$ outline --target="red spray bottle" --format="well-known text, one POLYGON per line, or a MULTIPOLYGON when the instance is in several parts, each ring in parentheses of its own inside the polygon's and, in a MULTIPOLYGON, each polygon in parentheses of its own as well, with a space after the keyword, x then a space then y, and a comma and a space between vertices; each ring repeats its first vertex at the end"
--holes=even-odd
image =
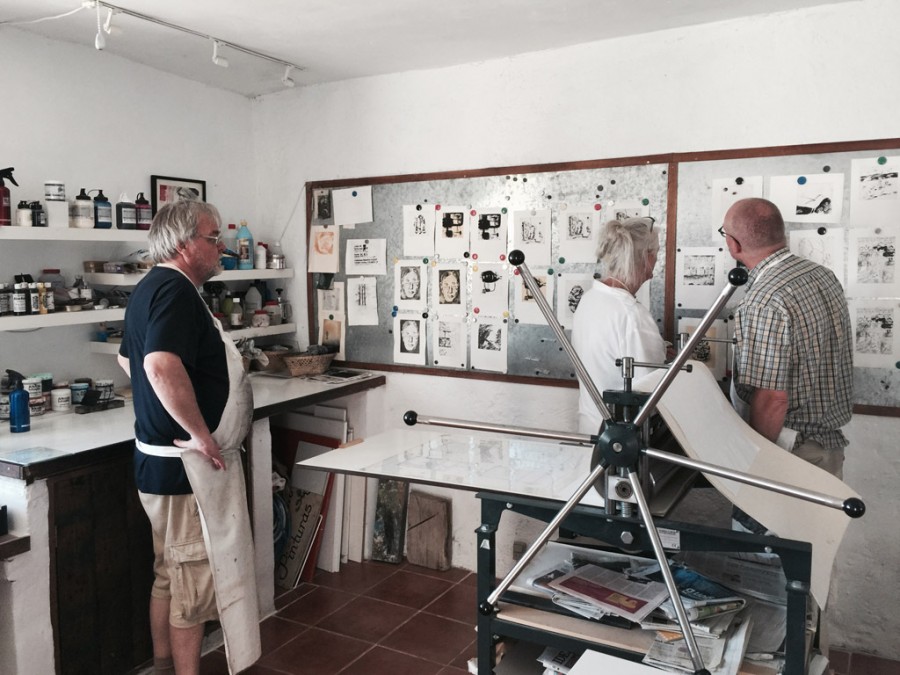
POLYGON ((19 187, 13 176, 14 167, 10 167, 0 170, 0 226, 11 226, 10 190, 5 185, 4 180, 9 180, 14 185, 19 187))

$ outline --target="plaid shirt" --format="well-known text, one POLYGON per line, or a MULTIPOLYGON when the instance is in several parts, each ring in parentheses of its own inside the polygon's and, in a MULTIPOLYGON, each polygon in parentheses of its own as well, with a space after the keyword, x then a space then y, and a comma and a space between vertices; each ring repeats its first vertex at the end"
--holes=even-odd
POLYGON ((786 391, 789 403, 784 426, 799 432, 795 447, 806 440, 816 441, 826 448, 842 448, 848 444, 840 428, 849 422, 852 414, 852 333, 848 310, 842 287, 832 272, 825 267, 794 255, 785 247, 767 257, 750 271, 747 294, 736 311, 735 332, 736 339, 734 377, 736 391, 742 400, 749 402, 754 388, 786 391))

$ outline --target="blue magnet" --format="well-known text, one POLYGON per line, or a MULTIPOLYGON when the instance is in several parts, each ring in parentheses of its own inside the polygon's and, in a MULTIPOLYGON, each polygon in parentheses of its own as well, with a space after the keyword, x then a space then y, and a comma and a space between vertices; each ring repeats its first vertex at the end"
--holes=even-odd
POLYGON ((797 179, 797 184, 802 185, 806 184, 807 180, 805 176, 799 176, 797 179))
POLYGON ((355 191, 351 191, 353 192, 351 193, 353 197, 356 197, 358 195, 357 191, 353 190, 355 191))

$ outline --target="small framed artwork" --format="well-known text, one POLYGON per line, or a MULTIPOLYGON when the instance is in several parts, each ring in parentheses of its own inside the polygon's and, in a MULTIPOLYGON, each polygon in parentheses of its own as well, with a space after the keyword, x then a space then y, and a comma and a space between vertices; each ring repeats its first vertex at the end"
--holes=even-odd
POLYGON ((151 204, 153 216, 161 208, 167 204, 187 199, 206 201, 206 181, 202 180, 154 175, 151 175, 151 204))

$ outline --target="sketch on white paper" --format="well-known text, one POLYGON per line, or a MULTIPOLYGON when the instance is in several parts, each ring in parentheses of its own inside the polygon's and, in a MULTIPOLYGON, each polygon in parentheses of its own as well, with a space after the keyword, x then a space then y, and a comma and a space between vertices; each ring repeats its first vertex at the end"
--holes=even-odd
POLYGON ((472 296, 471 303, 473 312, 497 316, 501 316, 509 310, 508 286, 508 267, 504 264, 479 264, 472 269, 472 296))
POLYGON ((472 326, 470 340, 471 366, 475 369, 495 371, 503 373, 507 373, 507 332, 508 324, 498 317, 478 316, 472 326))
POLYGON ((829 228, 822 235, 815 229, 790 231, 789 236, 789 247, 792 253, 810 260, 830 269, 841 283, 845 286, 844 228, 829 228))
POLYGON ((312 222, 316 225, 333 225, 334 223, 331 190, 326 188, 313 189, 313 209, 312 222))
POLYGON ((853 361, 855 367, 886 368, 893 369, 900 356, 900 345, 895 327, 900 302, 896 299, 888 300, 864 299, 854 299, 849 302, 851 321, 853 325, 854 345, 853 361))
POLYGON ((851 210, 851 223, 857 227, 870 227, 878 225, 895 225, 900 219, 900 182, 897 177, 900 172, 900 155, 890 157, 875 157, 864 159, 854 159, 851 163, 851 184, 850 188, 851 210))
MULTIPOLYGON (((525 285, 521 275, 515 275, 515 293, 514 316, 518 323, 546 325, 546 320, 541 312, 533 294, 525 285)), ((546 300, 552 310, 553 304, 555 281, 554 276, 548 274, 532 273, 542 295, 546 300)))
POLYGON ((360 223, 369 223, 373 221, 372 193, 371 185, 332 190, 332 198, 334 217, 334 222, 339 225, 350 225, 360 223))
POLYGON ((725 264, 725 252, 719 247, 685 247, 678 250, 676 256, 676 306, 681 308, 706 309, 713 304, 726 283, 725 264))
POLYGON ((508 237, 508 216, 506 208, 489 208, 473 209, 469 215, 470 245, 469 249, 474 259, 487 262, 498 261, 507 254, 509 246, 508 237))
POLYGON ((379 325, 377 301, 377 285, 375 277, 352 277, 347 279, 347 316, 349 325, 379 325))
POLYGON ((312 273, 338 273, 339 265, 340 233, 340 228, 333 226, 328 227, 313 225, 310 229, 310 235, 307 272, 312 273))
POLYGON ((840 223, 843 210, 844 174, 840 173, 775 176, 771 177, 769 183, 769 198, 779 209, 785 222, 840 223))
POLYGON ((897 235, 887 233, 881 228, 854 229, 849 231, 849 241, 848 282, 847 287, 848 295, 852 297, 893 297, 900 296, 900 282, 896 270, 896 261, 897 235))
POLYGON ((650 205, 645 205, 639 200, 618 200, 611 204, 607 209, 605 215, 602 219, 606 221, 614 219, 620 221, 630 218, 650 216, 650 205))
POLYGON ((763 197, 763 176, 751 176, 749 177, 738 177, 714 179, 712 183, 711 198, 711 213, 710 228, 711 236, 714 241, 719 240, 718 228, 722 225, 726 212, 735 202, 745 198, 758 197, 763 197))
POLYGON ((386 239, 352 239, 347 241, 345 260, 345 275, 386 275, 386 239))
POLYGON ((403 256, 433 256, 435 251, 435 211, 433 205, 418 205, 403 205, 403 256))
POLYGON ((521 250, 525 255, 525 262, 533 272, 540 266, 550 266, 551 254, 551 211, 547 209, 533 209, 513 212, 513 249, 521 250))
POLYGON ((588 291, 593 283, 593 274, 563 273, 558 278, 556 312, 557 317, 562 327, 571 329, 573 325, 575 312, 583 294, 588 291))
POLYGON ((469 230, 469 210, 461 206, 455 206, 437 205, 436 213, 435 255, 442 259, 455 259, 462 258, 467 251, 470 243, 469 230))
POLYGON ((600 223, 600 211, 591 204, 577 204, 575 205, 564 205, 556 214, 558 238, 558 250, 560 258, 565 258, 567 263, 596 263, 596 252, 600 223))
MULTIPOLYGON (((728 343, 708 341, 711 339, 728 339, 732 337, 727 321, 721 319, 716 319, 707 330, 703 338, 695 348, 690 358, 704 363, 716 379, 721 380, 725 378, 730 363, 731 349, 728 343)), ((702 320, 701 318, 679 317, 678 324, 678 332, 692 335, 702 320)))
POLYGON ((445 318, 437 317, 432 327, 432 355, 433 365, 461 368, 466 368, 467 346, 467 333, 465 321, 457 318, 445 318))
POLYGON ((319 315, 319 344, 329 346, 337 349, 336 360, 345 360, 344 350, 345 340, 345 319, 344 315, 322 313, 320 310, 319 315))
POLYGON ((317 306, 321 312, 344 314, 344 282, 333 282, 331 289, 317 289, 317 306))
POLYGON ((433 266, 432 307, 440 316, 455 315, 465 315, 467 306, 466 285, 466 277, 467 265, 463 263, 443 263, 433 266))
POLYGON ((407 310, 420 311, 425 309, 427 305, 427 265, 420 260, 404 260, 396 261, 394 268, 394 305, 400 310, 407 310))
POLYGON ((399 314, 394 317, 393 327, 394 345, 393 356, 396 363, 411 365, 425 365, 426 354, 425 339, 425 319, 421 315, 409 314, 399 314))

